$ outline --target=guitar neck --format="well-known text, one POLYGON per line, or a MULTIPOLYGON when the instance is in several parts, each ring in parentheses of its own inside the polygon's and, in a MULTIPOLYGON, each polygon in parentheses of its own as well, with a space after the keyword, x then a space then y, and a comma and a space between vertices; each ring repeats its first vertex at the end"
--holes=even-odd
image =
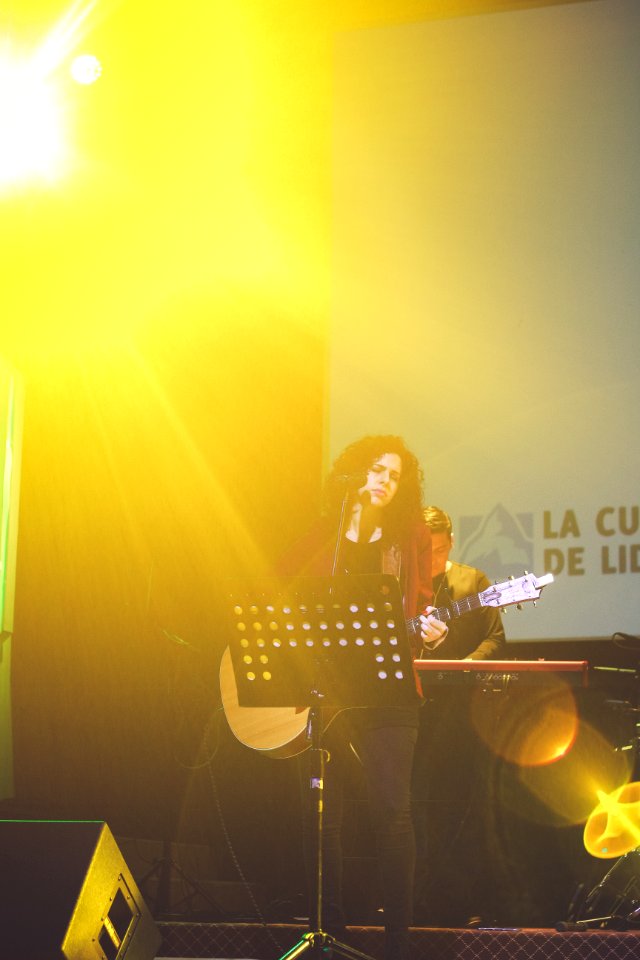
MULTIPOLYGON (((475 594, 456 601, 452 601, 450 606, 446 606, 435 608, 431 611, 430 615, 443 622, 449 621, 474 610, 482 608, 481 595, 475 594)), ((410 635, 416 636, 420 636, 420 618, 419 616, 406 621, 407 629, 410 635)))

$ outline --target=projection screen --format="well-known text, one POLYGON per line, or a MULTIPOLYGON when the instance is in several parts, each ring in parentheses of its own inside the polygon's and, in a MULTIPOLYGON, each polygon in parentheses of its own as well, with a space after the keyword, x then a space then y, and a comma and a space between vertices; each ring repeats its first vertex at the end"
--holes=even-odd
POLYGON ((336 40, 334 144, 334 297, 329 367, 327 460, 364 433, 402 434, 425 468, 426 499, 451 513, 457 538, 453 558, 480 567, 495 581, 527 571, 556 575, 535 611, 531 605, 506 621, 510 640, 585 639, 640 632, 640 489, 639 321, 640 7, 636 0, 595 0, 567 5, 421 22, 342 33, 336 40))

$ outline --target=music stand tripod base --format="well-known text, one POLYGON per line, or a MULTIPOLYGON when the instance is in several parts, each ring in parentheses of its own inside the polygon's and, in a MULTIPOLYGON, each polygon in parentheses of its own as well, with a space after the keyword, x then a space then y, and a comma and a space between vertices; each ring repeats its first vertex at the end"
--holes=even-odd
POLYGON ((363 953, 321 931, 311 931, 303 935, 299 942, 280 958, 280 960, 294 960, 310 949, 315 949, 319 951, 331 951, 344 957, 348 960, 374 960, 371 956, 363 953))

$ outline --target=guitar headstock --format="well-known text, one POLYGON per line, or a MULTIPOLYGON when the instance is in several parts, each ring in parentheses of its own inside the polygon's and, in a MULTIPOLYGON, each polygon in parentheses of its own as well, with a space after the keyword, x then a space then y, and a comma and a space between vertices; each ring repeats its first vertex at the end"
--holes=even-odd
POLYGON ((530 601, 534 601, 539 598, 543 588, 554 581, 553 574, 549 573, 541 577, 537 577, 532 574, 527 573, 518 579, 510 579, 502 583, 495 584, 479 594, 482 606, 488 606, 496 608, 505 607, 511 605, 517 605, 530 601))

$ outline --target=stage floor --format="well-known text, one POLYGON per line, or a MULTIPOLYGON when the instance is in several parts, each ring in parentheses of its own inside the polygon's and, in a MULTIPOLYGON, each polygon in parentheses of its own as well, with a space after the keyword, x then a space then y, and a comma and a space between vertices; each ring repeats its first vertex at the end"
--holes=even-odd
MULTIPOLYGON (((415 927, 411 932, 412 956, 415 960, 531 960, 636 960, 640 955, 640 931, 588 930, 561 932, 551 929, 448 929, 415 927)), ((158 957, 209 960, 278 960, 296 944, 308 928, 291 924, 160 922, 159 926, 163 939, 158 957)), ((377 960, 383 960, 383 930, 379 927, 348 927, 345 943, 377 960)))

